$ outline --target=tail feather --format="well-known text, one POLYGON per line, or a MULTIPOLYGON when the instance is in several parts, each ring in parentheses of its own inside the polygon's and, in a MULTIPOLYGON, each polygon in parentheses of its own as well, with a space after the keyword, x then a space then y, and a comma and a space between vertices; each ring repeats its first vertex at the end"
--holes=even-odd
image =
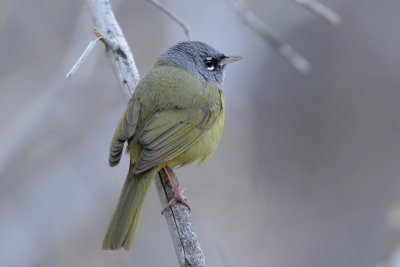
POLYGON ((129 250, 133 242, 134 237, 139 224, 144 204, 146 197, 156 173, 156 171, 152 170, 138 175, 133 172, 134 166, 131 166, 127 177, 118 201, 118 203, 108 227, 107 232, 103 241, 103 249, 110 250, 115 250, 123 247, 124 249, 129 250))

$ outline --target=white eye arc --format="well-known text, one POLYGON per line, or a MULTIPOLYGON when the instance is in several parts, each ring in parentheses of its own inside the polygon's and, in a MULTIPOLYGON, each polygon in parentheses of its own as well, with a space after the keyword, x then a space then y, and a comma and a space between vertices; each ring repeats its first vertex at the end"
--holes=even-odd
POLYGON ((213 59, 212 57, 206 57, 205 60, 206 58, 205 64, 207 69, 210 70, 214 70, 215 68, 214 64, 213 59))

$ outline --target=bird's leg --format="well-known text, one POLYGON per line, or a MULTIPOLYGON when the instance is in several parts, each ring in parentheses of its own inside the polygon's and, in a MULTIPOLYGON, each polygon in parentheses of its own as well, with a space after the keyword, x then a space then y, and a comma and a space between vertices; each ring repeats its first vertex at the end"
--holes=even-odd
POLYGON ((191 207, 189 201, 188 203, 187 197, 183 196, 181 190, 180 192, 179 186, 177 183, 173 174, 168 166, 167 165, 164 169, 171 184, 174 192, 174 196, 164 208, 161 214, 162 214, 168 209, 174 205, 179 202, 184 205, 188 208, 189 212, 191 211, 191 207))

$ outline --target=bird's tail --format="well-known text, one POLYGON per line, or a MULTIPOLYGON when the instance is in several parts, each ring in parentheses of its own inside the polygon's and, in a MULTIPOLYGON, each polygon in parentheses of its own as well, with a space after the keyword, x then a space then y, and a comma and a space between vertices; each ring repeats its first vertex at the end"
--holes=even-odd
POLYGON ((153 169, 141 174, 134 174, 134 165, 131 165, 130 169, 121 193, 118 202, 111 220, 109 224, 108 229, 102 244, 103 249, 108 250, 115 250, 123 247, 125 250, 129 250, 133 242, 136 231, 138 227, 146 197, 156 173, 157 172, 153 169))

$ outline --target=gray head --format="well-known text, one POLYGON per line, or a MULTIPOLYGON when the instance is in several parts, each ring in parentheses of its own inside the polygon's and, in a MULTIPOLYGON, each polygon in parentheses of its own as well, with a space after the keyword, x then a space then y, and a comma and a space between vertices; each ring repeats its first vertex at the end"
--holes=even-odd
POLYGON ((194 41, 189 41, 185 42, 181 42, 172 47, 162 54, 156 64, 161 65, 170 65, 182 68, 190 73, 202 81, 222 84, 224 76, 224 69, 227 64, 241 59, 241 57, 233 56, 227 56, 216 50, 210 46, 202 42, 194 41))

